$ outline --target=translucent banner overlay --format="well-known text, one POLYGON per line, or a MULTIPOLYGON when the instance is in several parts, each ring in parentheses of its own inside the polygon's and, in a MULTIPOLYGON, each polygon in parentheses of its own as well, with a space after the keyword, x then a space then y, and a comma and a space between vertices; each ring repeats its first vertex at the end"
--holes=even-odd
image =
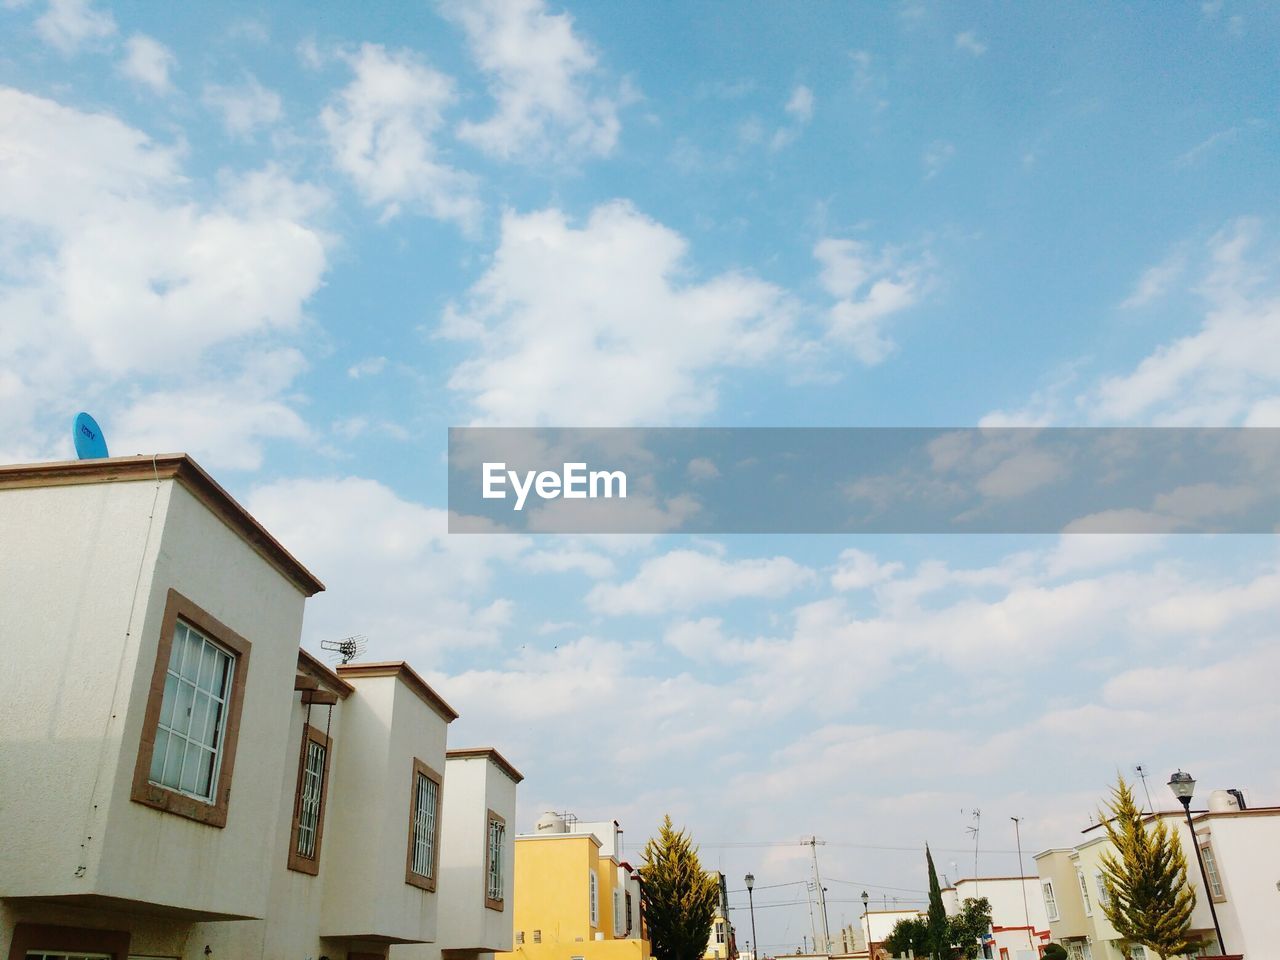
POLYGON ((571 428, 452 428, 448 439, 450 533, 1032 533, 1280 533, 1280 428, 571 428))

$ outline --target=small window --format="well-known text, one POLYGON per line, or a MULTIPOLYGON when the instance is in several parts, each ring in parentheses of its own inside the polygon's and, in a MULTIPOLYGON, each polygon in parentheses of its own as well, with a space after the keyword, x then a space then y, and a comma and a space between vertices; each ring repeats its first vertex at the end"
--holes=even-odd
POLYGON ((599 916, 598 876, 596 869, 591 869, 589 879, 589 913, 590 925, 598 928, 599 916))
POLYGON ((1105 908, 1110 905, 1110 897, 1107 891, 1105 880, 1103 873, 1099 871, 1095 873, 1095 878, 1099 905, 1105 908))
POLYGON ((505 819, 490 809, 488 813, 486 889, 486 905, 489 909, 500 910, 504 909, 504 877, 503 870, 505 835, 505 819))
POLYGON ((725 930, 725 925, 723 921, 717 921, 715 924, 715 942, 718 944, 724 944, 726 939, 725 930))
POLYGON ((305 724, 300 758, 288 863, 289 869, 314 875, 318 873, 318 868, 327 789, 327 781, 331 740, 317 728, 305 724))
POLYGON ((177 592, 170 589, 162 621, 131 794, 133 801, 218 827, 225 826, 251 644, 177 592))
POLYGON ((1210 843, 1206 840, 1199 845, 1208 878, 1211 897, 1216 901, 1222 901, 1226 899, 1225 894, 1213 849, 1210 843))
POLYGON ((631 892, 627 891, 625 895, 626 928, 623 935, 630 935, 634 929, 633 920, 633 898, 631 892))
POLYGON ((516 931, 515 936, 515 941, 516 945, 524 945, 524 931, 516 931))
POLYGON ((1143 946, 1138 944, 1134 944, 1129 946, 1128 960, 1146 960, 1146 952, 1143 946))
POLYGON ((533 943, 537 944, 542 942, 542 931, 539 929, 535 929, 533 932, 533 943))
POLYGON ((1054 889, 1051 881, 1045 881, 1042 885, 1043 895, 1048 919, 1052 921, 1058 920, 1059 916, 1054 889))
POLYGON ((416 757, 413 764, 406 882, 428 891, 435 891, 439 849, 438 832, 440 818, 442 785, 441 776, 416 757))
POLYGON ((1083 870, 1077 870, 1077 876, 1081 894, 1085 916, 1092 916, 1092 906, 1087 883, 1083 870))

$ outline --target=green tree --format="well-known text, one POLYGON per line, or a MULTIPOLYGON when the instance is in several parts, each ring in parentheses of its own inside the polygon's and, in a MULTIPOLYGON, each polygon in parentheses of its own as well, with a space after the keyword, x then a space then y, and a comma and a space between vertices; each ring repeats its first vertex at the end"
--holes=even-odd
POLYGON ((948 919, 949 927, 949 937, 951 945, 962 952, 962 956, 969 958, 977 958, 982 937, 989 932, 992 921, 992 913, 989 899, 984 898, 969 898, 964 901, 959 912, 948 919))
POLYGON ((658 836, 648 841, 640 869, 643 904, 654 956, 662 960, 700 960, 706 950, 719 894, 719 885, 716 878, 702 869, 696 850, 685 831, 675 831, 669 814, 664 820, 658 836))
POLYGON ((1103 912, 1122 938, 1145 947, 1162 959, 1194 951, 1197 944, 1188 937, 1192 912, 1196 903, 1195 893, 1187 883, 1187 864, 1178 834, 1157 817, 1151 829, 1146 826, 1131 789, 1123 777, 1119 777, 1108 806, 1110 815, 1101 817, 1115 851, 1102 854, 1103 880, 1109 902, 1103 904, 1103 912))
POLYGON ((925 957, 928 952, 928 923, 924 917, 912 917, 898 920, 888 937, 878 944, 893 956, 906 956, 909 950, 919 957, 925 957))
POLYGON ((929 896, 927 918, 927 948, 930 956, 937 960, 948 960, 951 953, 951 940, 948 919, 942 902, 940 885, 934 863, 928 845, 926 845, 926 853, 929 887, 929 896))

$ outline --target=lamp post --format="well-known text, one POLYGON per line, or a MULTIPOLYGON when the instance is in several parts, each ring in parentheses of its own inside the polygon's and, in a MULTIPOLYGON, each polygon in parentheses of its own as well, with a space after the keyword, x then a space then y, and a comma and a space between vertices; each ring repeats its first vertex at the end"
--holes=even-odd
POLYGON ((869 918, 869 894, 864 890, 861 895, 860 899, 862 900, 864 908, 864 921, 866 925, 866 941, 867 953, 869 960, 872 958, 871 929, 869 918))
POLYGON ((752 930, 752 942, 755 946, 756 953, 752 955, 752 960, 758 960, 759 945, 755 926, 754 913, 753 894, 754 878, 753 874, 749 873, 745 877, 745 883, 749 897, 749 901, 752 930))
POLYGON ((1226 952, 1221 931, 1202 853, 1196 838, 1195 831, 1189 808, 1196 782, 1192 776, 1180 770, 1171 775, 1168 785, 1175 796, 1183 806, 1191 842, 1195 850, 1203 885, 1208 899, 1220 953, 1225 956, 1226 952))

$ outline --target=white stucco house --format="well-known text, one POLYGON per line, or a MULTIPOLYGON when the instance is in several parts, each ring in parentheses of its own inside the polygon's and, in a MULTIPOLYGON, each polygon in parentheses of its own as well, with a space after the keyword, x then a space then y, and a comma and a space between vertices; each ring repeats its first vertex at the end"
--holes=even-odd
POLYGON ((500 827, 514 818, 519 773, 495 749, 448 750, 452 708, 406 663, 352 663, 332 670, 299 647, 305 601, 324 585, 185 454, 0 467, 0 839, 0 958, 191 958, 311 958, 464 957, 511 948, 511 845, 500 827))

